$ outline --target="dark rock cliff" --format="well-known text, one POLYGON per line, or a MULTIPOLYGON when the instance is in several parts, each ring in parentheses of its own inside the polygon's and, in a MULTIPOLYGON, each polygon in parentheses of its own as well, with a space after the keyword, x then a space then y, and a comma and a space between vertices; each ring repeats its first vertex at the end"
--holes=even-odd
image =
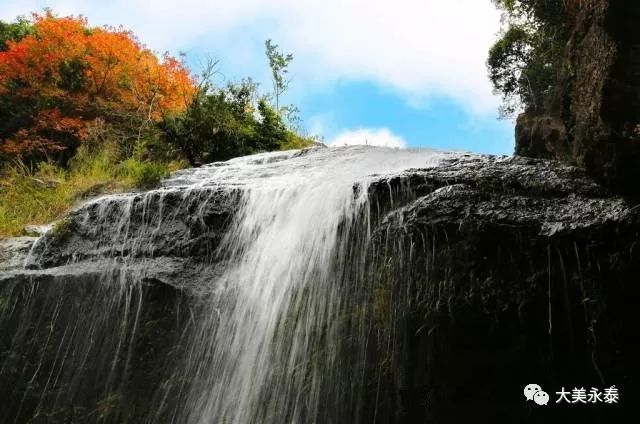
MULTIPOLYGON (((416 169, 380 179, 368 188, 373 209, 371 239, 365 254, 365 272, 353 277, 361 291, 346 286, 343 337, 334 348, 340 351, 340 376, 326 384, 319 416, 308 420, 321 423, 528 422, 628 422, 638 391, 637 303, 640 295, 640 210, 583 175, 583 171, 560 163, 533 159, 461 156, 432 169, 416 169), (582 387, 602 389, 615 385, 622 396, 619 404, 555 405, 557 391, 582 387), (524 401, 523 387, 533 382, 541 385, 552 397, 547 408, 524 401), (349 329, 356 327, 366 338, 349 337, 349 329), (356 391, 362 399, 341 407, 332 404, 357 398, 356 391)), ((237 197, 208 188, 180 195, 118 197, 84 206, 33 246, 33 238, 6 242, 0 281, 0 423, 174 422, 184 389, 195 377, 182 374, 177 364, 185 352, 185 338, 200 315, 196 293, 206 277, 216 273, 218 257, 212 254, 236 208, 237 197), (126 232, 136 236, 107 244, 101 236, 123 222, 123 202, 129 202, 126 232), (158 209, 171 218, 168 225, 149 218, 158 209), (101 227, 95 209, 101 209, 110 226, 101 227)))
POLYGON ((376 234, 382 246, 377 273, 388 277, 381 282, 396 303, 383 305, 382 310, 395 318, 395 333, 384 386, 387 412, 397 422, 607 422, 632 416, 632 398, 638 394, 639 367, 632 362, 640 352, 632 340, 639 321, 634 315, 640 267, 638 212, 583 177, 578 169, 538 160, 511 159, 491 161, 462 161, 416 178, 415 189, 428 193, 389 215, 376 234), (626 404, 612 408, 555 404, 557 390, 615 385, 626 392, 626 404), (546 410, 522 401, 521 382, 532 380, 550 393, 552 406, 546 410))
POLYGON ((553 103, 546 114, 536 116, 525 113, 518 118, 516 128, 516 154, 544 158, 555 158, 575 164, 586 169, 589 174, 618 191, 638 195, 636 180, 640 177, 640 34, 637 30, 637 23, 640 19, 640 3, 634 1, 612 0, 589 0, 582 3, 575 17, 569 42, 566 47, 564 65, 558 76, 553 103))

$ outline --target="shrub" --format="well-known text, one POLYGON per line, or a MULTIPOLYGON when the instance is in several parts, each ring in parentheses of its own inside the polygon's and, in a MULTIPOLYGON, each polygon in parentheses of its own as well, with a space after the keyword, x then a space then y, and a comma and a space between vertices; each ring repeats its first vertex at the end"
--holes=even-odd
POLYGON ((292 130, 287 128, 282 116, 263 98, 252 104, 251 99, 256 96, 254 86, 244 84, 239 86, 231 85, 226 88, 196 95, 191 105, 186 112, 168 117, 161 123, 164 137, 168 144, 179 150, 189 161, 192 166, 209 162, 226 160, 234 157, 267 151, 307 147, 313 144, 312 140, 298 135, 292 130))
POLYGON ((150 189, 158 186, 161 180, 167 176, 168 174, 167 166, 163 164, 148 162, 141 162, 132 158, 125 161, 125 169, 134 187, 145 189, 150 189))

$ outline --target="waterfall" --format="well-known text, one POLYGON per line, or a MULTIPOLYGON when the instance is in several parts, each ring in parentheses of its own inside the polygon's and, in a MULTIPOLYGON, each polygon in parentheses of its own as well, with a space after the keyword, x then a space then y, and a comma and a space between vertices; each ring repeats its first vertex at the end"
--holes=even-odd
MULTIPOLYGON (((370 202, 369 184, 411 168, 427 168, 437 165, 444 154, 426 150, 414 151, 360 146, 259 154, 177 172, 158 189, 149 192, 107 196, 87 202, 33 244, 20 275, 36 286, 46 286, 46 299, 34 307, 43 311, 22 316, 22 320, 39 322, 35 331, 15 316, 5 313, 4 321, 17 320, 22 336, 11 339, 12 350, 27 349, 29 331, 50 333, 52 348, 58 352, 52 362, 43 361, 48 351, 42 351, 34 378, 48 372, 47 389, 59 384, 57 396, 51 399, 41 395, 34 410, 58 409, 69 405, 90 403, 88 392, 95 389, 102 398, 95 411, 87 412, 87 420, 121 422, 232 423, 291 423, 338 422, 340 417, 353 417, 360 404, 358 379, 362 377, 368 326, 365 313, 359 313, 363 286, 367 283, 366 254, 373 220, 380 219, 380 205, 370 202), (135 388, 153 393, 151 405, 142 417, 125 416, 110 404, 126 404, 127 374, 138 372, 133 357, 140 348, 136 343, 149 330, 139 322, 146 313, 164 320, 163 313, 145 305, 149 297, 159 296, 156 281, 162 281, 186 299, 172 313, 167 325, 178 347, 169 349, 159 387, 135 388), (74 295, 63 298, 51 282, 63 282, 66 291, 78 275, 83 290, 94 293, 87 304, 64 303, 74 295), (84 318, 77 322, 58 324, 61 308, 84 318), (85 362, 95 361, 90 372, 83 369, 85 362)), ((11 283, 6 294, 34 300, 36 289, 24 290, 25 284, 11 283)), ((404 194, 388 189, 389 202, 399 201, 394 196, 412 195, 409 187, 404 194)), ((28 407, 25 393, 15 414, 28 407)), ((29 389, 34 397, 43 388, 29 389)))
POLYGON ((198 381, 188 396, 187 422, 201 424, 213 422, 244 423, 312 423, 319 412, 322 386, 330 382, 330 371, 319 369, 319 359, 312 359, 321 353, 324 367, 336 367, 337 322, 346 302, 341 297, 341 287, 357 281, 344 281, 344 259, 361 257, 365 251, 349 251, 364 248, 361 244, 350 243, 349 236, 356 225, 366 230, 369 217, 368 184, 376 174, 399 171, 411 167, 428 167, 437 163, 438 155, 432 152, 411 152, 387 149, 352 148, 316 151, 311 156, 299 154, 268 154, 228 161, 227 165, 202 169, 187 177, 195 184, 218 184, 223 181, 245 185, 237 213, 217 252, 224 258, 225 269, 208 287, 212 292, 189 356, 188 370, 198 381))
POLYGON ((109 195, 84 202, 42 235, 0 242, 0 424, 44 423, 149 424, 305 424, 451 422, 524 422, 552 416, 552 421, 608 422, 632 416, 634 403, 578 407, 537 406, 521 398, 523 385, 536 382, 550 394, 568 384, 601 389, 615 385, 625 399, 634 399, 637 321, 635 313, 640 267, 640 209, 626 199, 611 195, 574 167, 552 161, 353 146, 260 154, 177 172, 155 190, 109 195))

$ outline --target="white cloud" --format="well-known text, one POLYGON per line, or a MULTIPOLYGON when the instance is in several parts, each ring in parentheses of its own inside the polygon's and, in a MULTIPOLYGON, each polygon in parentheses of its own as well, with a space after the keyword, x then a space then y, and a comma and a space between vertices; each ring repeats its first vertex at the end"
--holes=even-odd
MULTIPOLYGON (((142 40, 158 50, 190 49, 197 43, 202 50, 213 46, 226 63, 248 65, 247 52, 261 52, 261 41, 271 36, 287 50, 295 53, 295 78, 298 85, 330 82, 342 79, 367 80, 394 89, 416 104, 422 104, 435 96, 443 96, 451 99, 474 114, 493 114, 498 103, 490 88, 485 69, 485 58, 499 25, 499 15, 490 0, 329 0, 183 0, 179 1, 117 0, 106 2, 99 0, 5 0, 0 16, 5 18, 49 6, 62 13, 84 13, 96 24, 123 24, 136 32, 142 40)), ((262 54, 253 60, 263 63, 262 54)))
POLYGON ((335 114, 332 110, 316 114, 309 117, 306 121, 308 130, 311 135, 318 136, 335 133, 335 129, 333 124, 336 120, 335 114))
POLYGON ((332 141, 328 143, 329 146, 364 145, 383 147, 406 148, 407 143, 403 138, 394 134, 388 128, 383 128, 379 129, 369 129, 347 130, 337 135, 332 141))

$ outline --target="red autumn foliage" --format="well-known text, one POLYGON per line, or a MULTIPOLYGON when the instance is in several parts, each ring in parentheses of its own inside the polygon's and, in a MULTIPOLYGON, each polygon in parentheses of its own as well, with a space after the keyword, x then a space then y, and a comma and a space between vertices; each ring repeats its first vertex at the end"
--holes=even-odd
POLYGON ((86 140, 88 133, 86 126, 86 122, 78 118, 68 117, 64 117, 58 108, 40 110, 34 118, 32 127, 19 129, 12 138, 6 139, 2 146, 3 153, 15 156, 20 156, 24 154, 45 153, 62 151, 67 148, 65 141, 82 141, 86 140))
POLYGON ((86 140, 88 124, 100 117, 101 111, 110 110, 112 115, 137 117, 138 120, 159 121, 164 114, 182 111, 187 107, 195 91, 194 81, 188 70, 178 60, 166 54, 160 59, 151 51, 143 46, 130 31, 113 27, 91 28, 84 17, 58 17, 50 12, 33 15, 35 34, 27 36, 18 42, 9 41, 7 50, 0 53, 0 94, 14 109, 23 111, 22 123, 0 138, 0 154, 7 156, 20 156, 36 152, 47 154, 74 147, 86 140))

